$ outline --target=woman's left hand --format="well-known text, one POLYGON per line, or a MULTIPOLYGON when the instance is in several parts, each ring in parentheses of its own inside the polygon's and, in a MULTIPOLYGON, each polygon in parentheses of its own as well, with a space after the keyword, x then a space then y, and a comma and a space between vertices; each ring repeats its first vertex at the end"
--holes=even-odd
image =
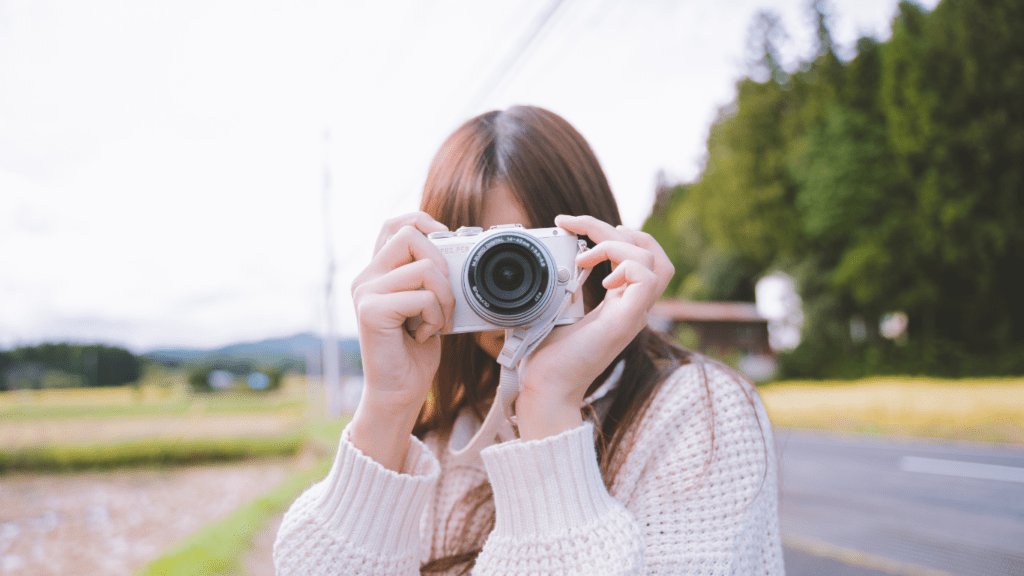
POLYGON ((515 407, 521 437, 526 440, 546 437, 580 425, 582 421, 580 407, 589 386, 647 324, 649 311, 664 291, 674 273, 674 267, 665 252, 651 235, 620 226, 616 227, 589 216, 561 216, 555 218, 555 224, 573 233, 587 236, 596 243, 595 247, 577 257, 576 262, 581 267, 591 267, 605 260, 611 261, 614 270, 602 282, 607 291, 604 300, 577 323, 556 328, 522 364, 521 391, 515 407))

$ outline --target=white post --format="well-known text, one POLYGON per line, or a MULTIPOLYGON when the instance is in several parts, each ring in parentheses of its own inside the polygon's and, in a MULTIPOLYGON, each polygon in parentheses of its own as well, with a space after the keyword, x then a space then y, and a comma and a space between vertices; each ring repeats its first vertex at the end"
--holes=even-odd
POLYGON ((322 340, 323 351, 322 358, 323 377, 327 416, 331 418, 340 418, 342 397, 339 376, 340 368, 338 343, 335 322, 333 300, 333 282, 336 270, 331 230, 331 201, 330 155, 329 153, 330 137, 329 129, 324 131, 324 183, 323 206, 326 255, 325 302, 324 310, 325 320, 325 334, 322 340))

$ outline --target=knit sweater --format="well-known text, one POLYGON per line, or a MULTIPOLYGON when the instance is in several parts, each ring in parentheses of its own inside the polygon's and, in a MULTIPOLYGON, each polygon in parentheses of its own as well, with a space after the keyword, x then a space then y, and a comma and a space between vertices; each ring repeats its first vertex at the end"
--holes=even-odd
POLYGON ((278 575, 418 574, 421 562, 460 550, 450 542, 469 518, 456 503, 472 489, 489 480, 494 494, 495 523, 474 566, 473 574, 750 574, 769 575, 784 574, 778 518, 778 487, 774 444, 767 414, 752 387, 718 364, 698 358, 676 370, 659 388, 643 418, 627 432, 627 447, 611 489, 606 489, 599 470, 592 422, 542 440, 524 441, 513 439, 489 446, 467 461, 458 462, 446 448, 457 436, 428 435, 423 443, 414 437, 400 474, 386 469, 353 446, 343 431, 335 463, 327 477, 300 496, 286 513, 275 544, 274 557, 278 575))

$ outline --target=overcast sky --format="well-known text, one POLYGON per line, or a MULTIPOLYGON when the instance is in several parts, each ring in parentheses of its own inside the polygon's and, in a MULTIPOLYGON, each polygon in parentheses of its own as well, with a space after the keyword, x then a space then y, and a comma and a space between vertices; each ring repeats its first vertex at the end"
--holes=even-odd
MULTIPOLYGON (((589 140, 607 172, 626 224, 638 228, 649 213, 658 170, 681 182, 699 175, 708 130, 718 108, 733 99, 735 82, 749 69, 748 32, 758 9, 780 13, 789 38, 784 48, 790 66, 810 53, 814 26, 805 0, 647 1, 628 0, 371 2, 199 0, 150 1, 0 0, 0 348, 45 341, 105 342, 141 351, 161 346, 210 346, 323 329, 326 228, 329 219, 337 262, 335 315, 342 334, 356 334, 348 286, 370 257, 371 244, 383 219, 415 209, 428 163, 447 134, 474 114, 515 104, 537 104, 563 115, 589 140), (324 166, 331 172, 331 203, 324 212, 324 166)), ((842 54, 849 56, 859 35, 887 38, 897 0, 834 0, 831 25, 842 54)))

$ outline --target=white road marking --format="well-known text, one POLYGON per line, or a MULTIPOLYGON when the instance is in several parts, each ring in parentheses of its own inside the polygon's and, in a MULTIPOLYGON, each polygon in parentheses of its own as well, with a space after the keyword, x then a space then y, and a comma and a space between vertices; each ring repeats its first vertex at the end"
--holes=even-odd
POLYGON ((1024 468, 989 464, 908 456, 900 458, 899 467, 901 471, 971 478, 1024 483, 1024 468))

